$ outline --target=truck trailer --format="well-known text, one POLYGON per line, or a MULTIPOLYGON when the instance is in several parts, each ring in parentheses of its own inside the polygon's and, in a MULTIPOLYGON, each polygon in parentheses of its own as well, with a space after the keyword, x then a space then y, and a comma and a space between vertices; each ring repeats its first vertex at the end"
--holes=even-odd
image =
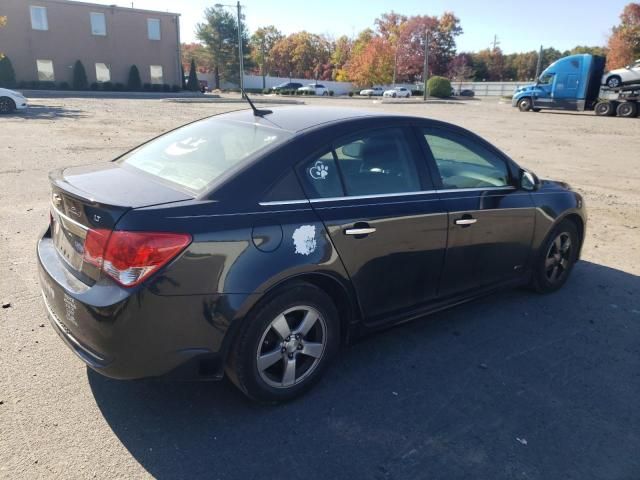
POLYGON ((524 112, 529 111, 537 112, 544 109, 557 110, 582 111, 593 110, 597 116, 617 116, 629 118, 637 116, 640 108, 640 81, 636 84, 631 84, 612 88, 602 85, 602 81, 605 70, 605 58, 588 54, 578 54, 559 59, 542 72, 535 84, 519 88, 515 92, 512 99, 512 106, 524 112))

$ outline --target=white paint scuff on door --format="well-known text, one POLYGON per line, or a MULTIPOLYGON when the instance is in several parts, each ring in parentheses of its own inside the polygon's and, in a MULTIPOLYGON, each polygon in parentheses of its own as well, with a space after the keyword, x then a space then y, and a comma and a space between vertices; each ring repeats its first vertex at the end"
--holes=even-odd
POLYGON ((303 225, 296 229, 293 234, 292 237, 295 247, 295 253, 303 255, 309 255, 316 250, 316 227, 312 225, 303 225))

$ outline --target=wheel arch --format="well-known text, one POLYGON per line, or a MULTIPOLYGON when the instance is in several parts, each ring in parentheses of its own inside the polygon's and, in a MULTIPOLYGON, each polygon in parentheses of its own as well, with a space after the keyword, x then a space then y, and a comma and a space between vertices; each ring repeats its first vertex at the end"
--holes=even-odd
POLYGON ((223 362, 226 363, 238 335, 242 331, 251 312, 258 308, 273 295, 283 290, 290 288, 296 284, 305 283, 320 289, 332 299, 338 311, 340 327, 340 336, 341 344, 348 343, 354 324, 360 321, 360 309, 350 285, 330 274, 318 272, 307 272, 293 275, 279 281, 268 288, 245 309, 243 315, 232 322, 227 332, 223 349, 223 362))
POLYGON ((578 258, 580 258, 581 253, 584 242, 585 234, 585 222, 583 218, 577 213, 573 212, 563 216, 556 222, 556 225, 566 220, 572 222, 576 227, 578 231, 579 237, 579 241, 578 258))

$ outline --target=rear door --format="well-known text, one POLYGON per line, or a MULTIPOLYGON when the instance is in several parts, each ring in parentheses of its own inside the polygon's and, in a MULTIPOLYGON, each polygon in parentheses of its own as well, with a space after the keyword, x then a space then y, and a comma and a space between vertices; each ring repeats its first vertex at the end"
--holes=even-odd
POLYGON ((351 278, 367 323, 377 323, 389 320, 391 314, 412 308, 435 297, 446 245, 447 216, 440 201, 432 188, 422 153, 411 129, 403 127, 393 127, 366 131, 341 140, 301 164, 298 173, 313 207, 322 220, 351 278))
POLYGON ((462 293, 468 290, 500 283, 523 275, 529 258, 534 227, 535 210, 530 194, 515 187, 516 183, 508 163, 504 156, 485 142, 467 133, 443 127, 419 129, 421 139, 425 141, 437 188, 448 212, 448 239, 446 259, 439 294, 443 296, 462 293))

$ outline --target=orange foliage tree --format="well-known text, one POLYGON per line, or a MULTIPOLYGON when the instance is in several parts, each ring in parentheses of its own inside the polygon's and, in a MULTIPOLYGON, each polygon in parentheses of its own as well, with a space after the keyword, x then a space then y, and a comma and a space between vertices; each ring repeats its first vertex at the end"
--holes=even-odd
POLYGON ((607 68, 610 70, 622 67, 631 63, 640 57, 640 3, 630 3, 624 9, 620 17, 621 22, 620 25, 613 27, 608 46, 607 68))

